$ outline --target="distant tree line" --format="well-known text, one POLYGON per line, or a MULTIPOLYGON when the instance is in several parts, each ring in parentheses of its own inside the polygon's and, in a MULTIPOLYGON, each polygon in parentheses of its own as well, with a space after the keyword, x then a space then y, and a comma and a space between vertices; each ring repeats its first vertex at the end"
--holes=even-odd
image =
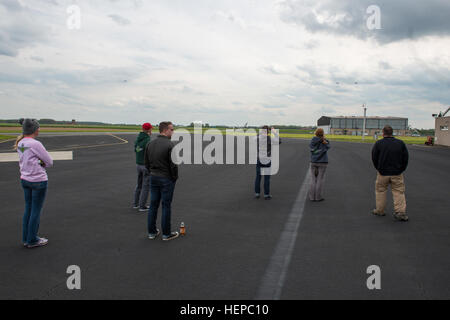
MULTIPOLYGON (((287 129, 308 130, 314 130, 318 127, 314 126, 310 126, 290 125, 275 125, 269 124, 273 126, 278 129, 287 129)), ((240 128, 245 126, 240 126, 220 125, 211 125, 207 123, 204 123, 203 126, 205 128, 240 128)), ((255 126, 249 125, 248 128, 253 128, 257 129, 261 127, 259 126, 255 126)), ((194 123, 192 121, 187 127, 194 127, 194 123)), ((186 127, 181 125, 177 127, 186 127)))
MULTIPOLYGON (((39 123, 42 125, 80 125, 101 126, 121 125, 122 126, 127 124, 113 124, 100 122, 84 121, 74 121, 76 120, 68 121, 59 121, 52 119, 38 119, 39 123)), ((0 123, 17 124, 19 123, 19 119, 8 119, 4 120, 0 119, 0 123)))

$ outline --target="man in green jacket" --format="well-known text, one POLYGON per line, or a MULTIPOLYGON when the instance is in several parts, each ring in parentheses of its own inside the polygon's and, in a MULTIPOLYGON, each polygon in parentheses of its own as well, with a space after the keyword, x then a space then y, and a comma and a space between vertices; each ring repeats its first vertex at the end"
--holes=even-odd
POLYGON ((136 140, 134 146, 134 150, 136 154, 136 158, 137 170, 138 175, 137 184, 134 197, 134 209, 139 209, 139 212, 145 212, 150 208, 147 206, 147 202, 150 190, 150 176, 149 172, 145 166, 144 159, 145 152, 147 145, 151 140, 152 126, 150 123, 145 123, 142 127, 143 131, 139 135, 136 140))

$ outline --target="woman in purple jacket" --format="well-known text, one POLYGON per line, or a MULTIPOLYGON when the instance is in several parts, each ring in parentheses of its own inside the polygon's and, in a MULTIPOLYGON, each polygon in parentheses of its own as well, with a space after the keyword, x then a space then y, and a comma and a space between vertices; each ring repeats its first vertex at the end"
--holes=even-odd
POLYGON ((45 168, 53 166, 53 160, 42 144, 42 143, 34 139, 39 135, 39 124, 37 120, 25 119, 21 119, 20 122, 23 127, 23 135, 18 137, 15 144, 15 148, 19 154, 20 162, 21 183, 24 190, 25 200, 25 211, 23 219, 23 243, 26 248, 32 248, 44 246, 48 244, 48 240, 37 236, 39 227, 41 211, 44 203, 48 184, 48 177, 45 168))

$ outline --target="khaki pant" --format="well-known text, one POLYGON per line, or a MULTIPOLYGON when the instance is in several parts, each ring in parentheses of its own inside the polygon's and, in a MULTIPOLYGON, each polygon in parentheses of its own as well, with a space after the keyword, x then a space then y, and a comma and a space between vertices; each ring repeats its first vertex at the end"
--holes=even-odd
POLYGON ((403 175, 393 176, 383 176, 378 172, 376 183, 376 209, 377 213, 384 213, 386 205, 386 201, 388 186, 391 185, 394 203, 394 207, 395 213, 400 214, 406 214, 406 209, 405 188, 404 179, 403 175))

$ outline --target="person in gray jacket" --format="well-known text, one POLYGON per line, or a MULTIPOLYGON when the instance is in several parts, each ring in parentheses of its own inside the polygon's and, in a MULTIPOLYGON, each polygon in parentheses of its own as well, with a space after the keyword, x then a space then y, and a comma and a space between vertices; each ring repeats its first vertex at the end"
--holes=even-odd
POLYGON ((327 153, 330 148, 330 142, 325 138, 323 129, 320 128, 315 131, 315 137, 311 140, 310 144, 311 158, 311 165, 312 181, 309 193, 309 197, 311 201, 315 201, 319 202, 325 200, 322 195, 325 174, 328 164, 328 155, 327 153))
POLYGON ((175 145, 170 141, 174 131, 172 122, 161 122, 159 126, 160 135, 148 144, 146 149, 144 162, 146 167, 150 173, 150 184, 151 196, 150 207, 148 217, 148 232, 150 241, 156 239, 160 233, 156 226, 157 214, 160 205, 162 202, 162 222, 163 240, 167 241, 175 239, 179 237, 179 232, 171 232, 171 205, 174 193, 176 182, 178 179, 178 168, 172 159, 172 150, 175 145))

